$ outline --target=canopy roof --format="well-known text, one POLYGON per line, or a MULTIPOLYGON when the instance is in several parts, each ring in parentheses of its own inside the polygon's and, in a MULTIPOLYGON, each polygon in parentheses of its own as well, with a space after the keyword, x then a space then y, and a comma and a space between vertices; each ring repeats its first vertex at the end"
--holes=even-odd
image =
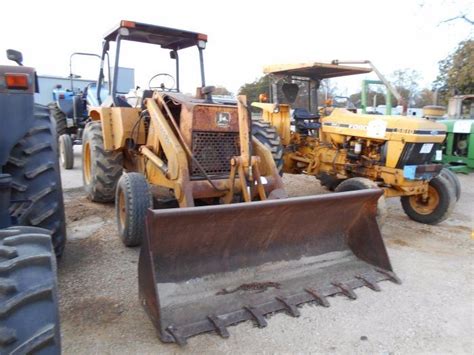
POLYGON ((266 66, 263 70, 265 74, 276 74, 280 75, 304 77, 319 80, 336 77, 352 75, 369 73, 373 70, 369 68, 346 66, 335 64, 315 62, 309 63, 282 64, 266 66))
POLYGON ((202 40, 207 42, 207 35, 200 33, 187 31, 165 27, 129 21, 122 20, 119 25, 107 33, 103 38, 107 41, 115 41, 120 29, 125 27, 130 33, 122 38, 131 41, 147 43, 158 45, 166 49, 178 50, 197 45, 198 41, 202 40))

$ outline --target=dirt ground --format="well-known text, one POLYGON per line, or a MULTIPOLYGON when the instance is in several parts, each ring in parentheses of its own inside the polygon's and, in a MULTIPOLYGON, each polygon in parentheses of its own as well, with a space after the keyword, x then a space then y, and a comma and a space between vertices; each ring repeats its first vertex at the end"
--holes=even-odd
MULTIPOLYGON (((125 248, 117 236, 113 206, 87 202, 80 186, 82 182, 77 158, 75 170, 63 171, 63 177, 69 238, 65 253, 59 264, 59 281, 63 350, 64 354, 101 354, 212 353, 264 353, 287 352, 340 353, 348 354, 365 353, 389 354, 406 353, 474 354, 474 280, 472 228, 473 224, 474 176, 459 175, 464 193, 449 220, 435 226, 423 225, 410 220, 403 212, 398 199, 388 200, 389 215, 382 231, 394 269, 403 282, 402 286, 387 282, 381 283, 382 292, 374 292, 367 288, 356 289, 358 299, 353 301, 340 296, 330 298, 331 308, 306 305, 301 308, 301 318, 292 318, 284 314, 277 314, 271 317, 266 328, 258 329, 250 321, 229 328, 230 339, 223 339, 213 333, 190 338, 185 348, 160 342, 151 323, 139 303, 137 278, 138 248, 125 248)), ((291 196, 327 193, 314 178, 307 176, 284 176, 285 184, 291 196)))

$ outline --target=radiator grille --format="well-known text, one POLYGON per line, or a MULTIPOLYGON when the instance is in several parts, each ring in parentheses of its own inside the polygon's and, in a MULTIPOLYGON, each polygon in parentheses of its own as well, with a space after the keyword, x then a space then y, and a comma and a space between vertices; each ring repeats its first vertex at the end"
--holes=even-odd
MULTIPOLYGON (((425 143, 406 143, 404 147, 403 151, 397 164, 397 169, 403 169, 405 165, 417 165, 430 164, 432 161, 436 151, 439 147, 439 143, 433 143, 433 147, 429 153, 422 153, 420 152, 422 148, 425 143)), ((425 144, 430 144, 429 142, 425 144)))
MULTIPOLYGON (((193 132, 192 139, 192 147, 193 155, 201 165, 208 176, 227 176, 230 172, 230 160, 232 157, 240 154, 239 136, 237 132, 193 132)), ((203 177, 203 175, 194 162, 193 162, 191 167, 192 177, 197 178, 203 177)))

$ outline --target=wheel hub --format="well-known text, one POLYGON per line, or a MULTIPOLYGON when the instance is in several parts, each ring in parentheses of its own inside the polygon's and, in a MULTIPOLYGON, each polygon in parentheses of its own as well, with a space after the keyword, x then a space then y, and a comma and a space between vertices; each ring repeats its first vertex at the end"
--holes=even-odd
POLYGON ((418 213, 424 215, 428 215, 432 213, 436 208, 439 205, 440 199, 438 192, 431 186, 429 186, 427 196, 425 199, 422 195, 415 195, 410 197, 409 201, 412 208, 418 213))

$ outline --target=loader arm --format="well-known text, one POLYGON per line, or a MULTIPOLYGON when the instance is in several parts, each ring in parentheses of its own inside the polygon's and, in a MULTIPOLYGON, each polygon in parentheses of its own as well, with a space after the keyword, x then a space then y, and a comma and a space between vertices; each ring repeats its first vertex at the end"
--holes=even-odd
POLYGON ((172 188, 179 203, 180 207, 190 207, 194 206, 192 188, 190 184, 188 162, 186 153, 169 123, 160 108, 157 101, 156 95, 161 95, 155 92, 154 98, 146 100, 146 106, 150 114, 150 126, 146 144, 146 148, 142 148, 141 151, 149 160, 145 163, 149 181, 155 185, 172 188), (157 156, 161 148, 167 159, 167 164, 157 156), (168 166, 166 170, 162 168, 164 165, 168 166))

